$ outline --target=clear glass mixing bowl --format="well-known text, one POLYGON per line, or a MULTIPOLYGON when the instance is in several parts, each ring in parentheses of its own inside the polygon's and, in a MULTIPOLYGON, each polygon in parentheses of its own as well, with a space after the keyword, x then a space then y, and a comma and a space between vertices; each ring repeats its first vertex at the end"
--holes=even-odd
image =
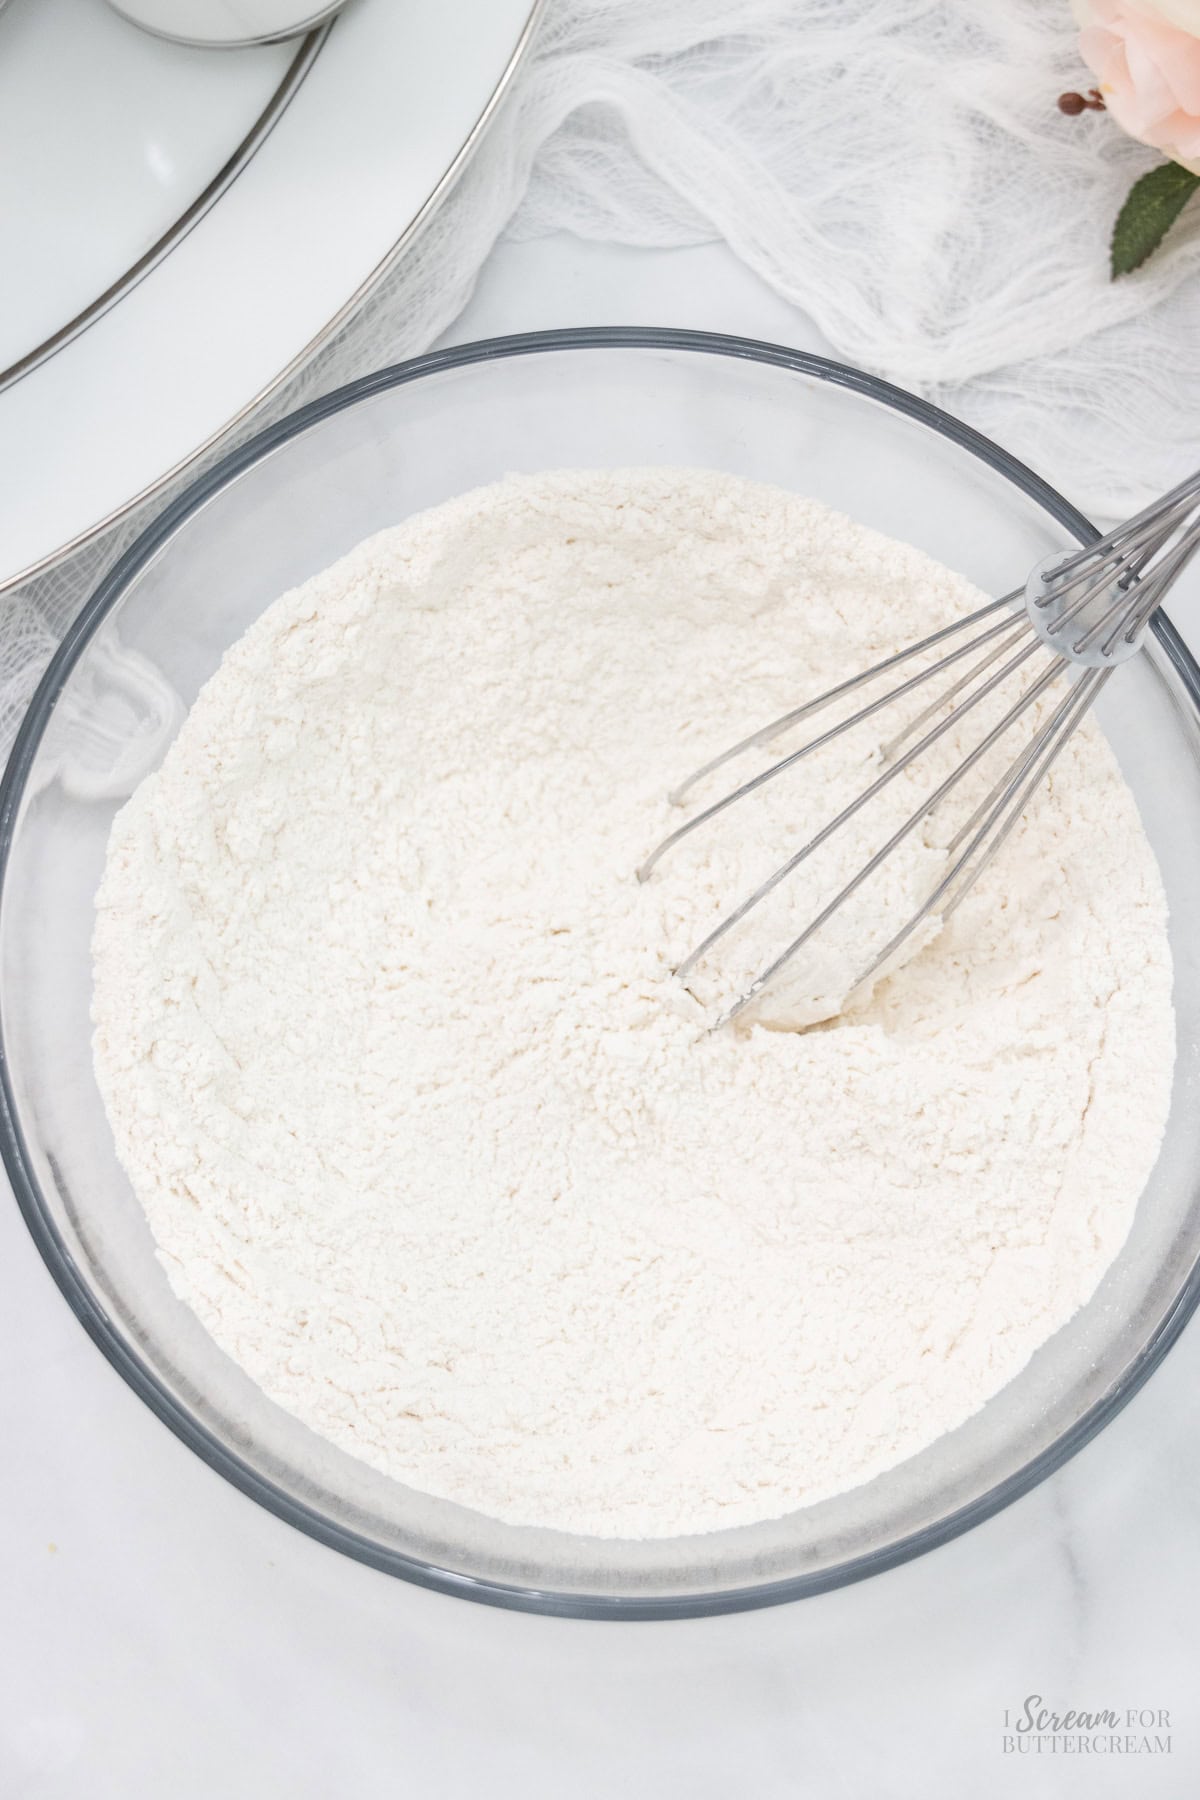
POLYGON ((229 646, 271 600, 383 526, 512 470, 649 464, 706 465, 811 494, 931 553, 988 591, 1008 591, 1049 550, 1094 535, 1087 521, 1012 457, 930 406, 842 366, 770 346, 687 333, 609 330, 510 339, 432 355, 366 379, 309 406, 230 455, 175 502, 125 555, 74 625, 32 702, 0 789, 0 1133, 5 1163, 31 1232, 62 1291, 97 1344, 161 1419, 218 1471, 286 1520, 374 1566, 459 1595, 534 1610, 601 1617, 658 1617, 726 1610, 792 1598, 862 1577, 945 1541, 1025 1491, 1083 1444, 1135 1391, 1180 1332, 1200 1293, 1200 1110, 1189 1097, 1200 1075, 1200 969, 1191 916, 1200 877, 1200 672, 1164 618, 1147 650, 1108 685, 1100 717, 1137 797, 1171 897, 1180 1057, 1168 1133, 1129 1241, 1092 1302, 971 1422, 868 1486, 771 1523, 684 1539, 625 1543, 512 1527, 396 1485, 318 1438, 264 1397, 171 1293, 114 1150, 90 1064, 91 912, 111 818, 229 646))

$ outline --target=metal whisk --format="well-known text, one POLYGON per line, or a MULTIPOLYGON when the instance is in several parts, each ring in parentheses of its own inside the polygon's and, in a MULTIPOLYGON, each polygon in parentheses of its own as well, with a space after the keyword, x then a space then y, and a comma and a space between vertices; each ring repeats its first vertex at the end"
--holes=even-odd
POLYGON ((680 804, 696 784, 744 752, 763 746, 874 680, 945 643, 946 653, 687 820, 652 851, 636 872, 643 882, 671 849, 739 801, 864 721, 909 698, 950 670, 954 676, 883 744, 884 771, 729 913, 676 967, 684 981, 716 944, 857 813, 1009 679, 1038 669, 992 728, 801 932, 756 978, 719 1020, 717 1029, 733 1020, 755 1001, 839 909, 1056 682, 1070 675, 1070 686, 948 844, 949 868, 928 897, 855 979, 851 993, 873 977, 927 918, 949 918, 1015 828, 1029 801, 1119 663, 1135 654, 1164 595, 1200 546, 1200 476, 1199 471, 1136 516, 1086 547, 1054 554, 1038 563, 1023 586, 933 633, 758 729, 708 762, 671 792, 671 803, 680 804))

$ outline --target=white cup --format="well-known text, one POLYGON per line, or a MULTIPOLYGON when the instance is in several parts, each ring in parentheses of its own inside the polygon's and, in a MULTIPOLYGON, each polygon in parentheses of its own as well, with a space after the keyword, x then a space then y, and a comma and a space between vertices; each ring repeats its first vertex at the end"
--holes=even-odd
POLYGON ((332 16, 345 4, 345 0, 108 0, 115 11, 134 24, 162 38, 199 47, 236 47, 275 41, 302 34, 332 16))

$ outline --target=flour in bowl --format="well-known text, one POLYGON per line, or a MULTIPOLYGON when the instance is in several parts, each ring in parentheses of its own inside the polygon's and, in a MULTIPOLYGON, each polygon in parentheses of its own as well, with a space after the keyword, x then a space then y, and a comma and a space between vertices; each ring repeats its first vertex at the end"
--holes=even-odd
MULTIPOLYGON (((1166 1124, 1174 1047, 1164 895, 1134 804, 1100 732, 1088 723, 967 903, 894 975, 844 1008, 849 961, 906 913, 945 865, 936 819, 889 865, 879 888, 746 1031, 706 1029, 717 1009, 916 802, 920 773, 906 774, 818 869, 807 866, 686 991, 670 970, 711 925, 878 769, 879 733, 844 740, 686 844, 639 887, 633 868, 676 822, 666 790, 744 732, 979 603, 969 584, 925 556, 793 495, 709 472, 651 470, 515 477, 380 534, 264 612, 201 693, 166 760, 116 818, 97 905, 94 1008, 96 1068, 118 1148, 175 1290, 269 1396, 333 1442, 402 1482, 504 1519, 608 1536, 653 1537, 748 1524, 839 1493, 895 1465, 972 1415, 1091 1294, 1124 1240, 1166 1124)), ((923 779, 936 780, 979 734, 977 727, 938 746, 923 779)))

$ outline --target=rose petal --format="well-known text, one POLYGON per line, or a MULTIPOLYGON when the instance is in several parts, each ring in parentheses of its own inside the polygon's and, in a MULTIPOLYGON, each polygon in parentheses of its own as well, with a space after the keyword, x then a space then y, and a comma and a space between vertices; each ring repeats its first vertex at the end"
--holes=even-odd
POLYGON ((1200 115, 1200 39, 1153 19, 1138 21, 1136 40, 1149 56, 1156 68, 1158 76, 1172 96, 1176 107, 1191 115, 1200 115))
MULTIPOLYGON (((1085 23, 1079 37, 1080 52, 1096 77, 1112 117, 1129 134, 1187 164, 1200 153, 1200 37, 1167 20, 1164 6, 1153 0, 1107 0, 1073 0, 1077 16, 1095 22, 1085 23)), ((1200 0, 1186 0, 1188 6, 1194 5, 1200 17, 1200 0)), ((1181 8, 1185 0, 1171 0, 1173 7, 1181 8)))

